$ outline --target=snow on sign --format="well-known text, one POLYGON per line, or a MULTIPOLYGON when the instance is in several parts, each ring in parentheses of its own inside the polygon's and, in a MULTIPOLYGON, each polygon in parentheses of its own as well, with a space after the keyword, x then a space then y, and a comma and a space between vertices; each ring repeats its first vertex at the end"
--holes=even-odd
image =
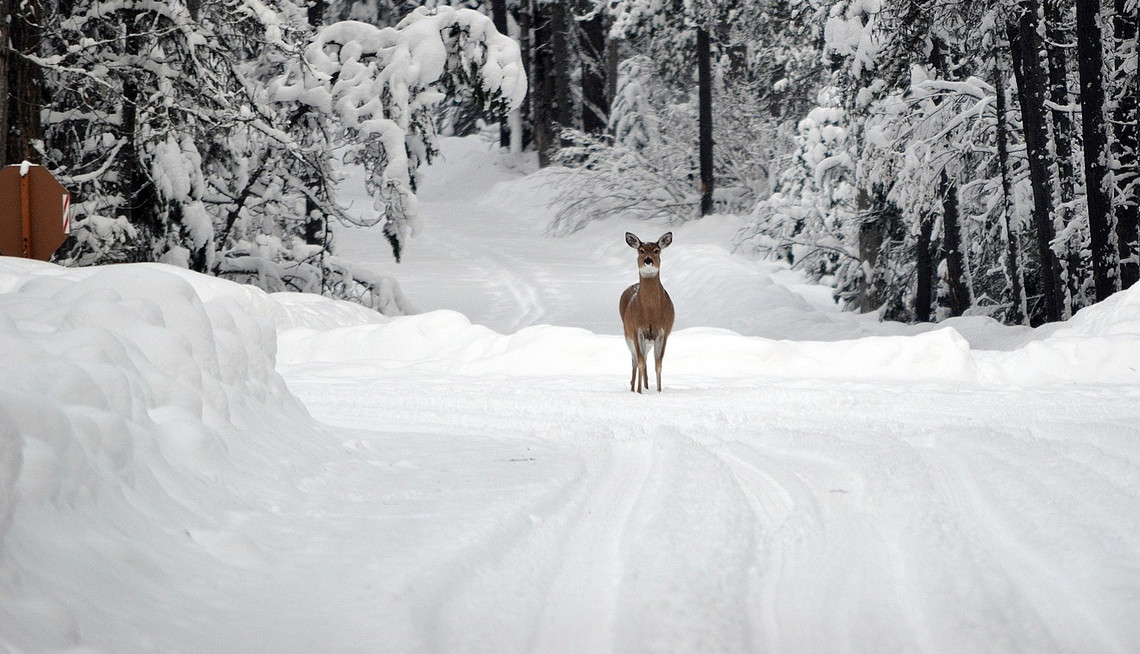
POLYGON ((44 167, 26 163, 17 165, 10 165, 0 170, 0 255, 24 257, 47 261, 70 234, 70 194, 44 167))

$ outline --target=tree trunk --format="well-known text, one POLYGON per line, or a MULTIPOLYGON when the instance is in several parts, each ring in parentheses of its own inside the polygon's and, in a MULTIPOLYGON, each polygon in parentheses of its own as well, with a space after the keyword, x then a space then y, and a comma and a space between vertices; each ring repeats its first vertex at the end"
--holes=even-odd
POLYGON ((581 48, 583 53, 581 74, 582 94, 582 123, 583 131, 594 134, 602 134, 607 128, 610 109, 610 98, 607 93, 608 55, 605 20, 602 11, 595 11, 593 16, 581 22, 581 48))
POLYGON ((571 50, 570 43, 572 19, 566 0, 559 0, 551 4, 551 26, 552 76, 554 80, 554 100, 556 107, 555 115, 559 133, 564 128, 574 127, 574 108, 572 104, 571 83, 571 50))
POLYGON ((1116 48, 1115 75, 1116 87, 1112 96, 1117 98, 1112 117, 1115 130, 1115 151, 1118 167, 1114 176, 1116 197, 1115 206, 1116 231, 1120 261, 1120 283, 1122 288, 1129 288, 1140 280, 1140 205, 1136 199, 1138 167, 1138 131, 1137 72, 1126 73, 1130 63, 1135 63, 1137 31, 1140 8, 1129 13, 1125 0, 1115 0, 1115 11, 1113 22, 1116 48))
POLYGON ((1010 24, 1008 31, 1021 111, 1034 204, 1032 215, 1035 226, 1041 290, 1043 295, 1046 321, 1061 321, 1063 313, 1059 263, 1051 247, 1055 232, 1052 221, 1054 195, 1051 175, 1049 171, 1050 163, 1048 126, 1044 109, 1046 96, 1045 68, 1040 56, 1041 44, 1038 34, 1037 0, 1025 0, 1022 4, 1022 12, 1018 25, 1010 24))
MULTIPOLYGON (((504 35, 508 35, 508 18, 507 13, 506 0, 492 0, 491 4, 492 10, 492 18, 494 26, 499 33, 504 35)), ((504 120, 500 122, 500 147, 509 147, 511 131, 506 121, 504 120)))
POLYGON ((531 109, 533 129, 533 138, 539 161, 540 168, 551 164, 550 154, 553 140, 553 76, 551 72, 549 6, 532 0, 529 4, 532 25, 531 64, 529 73, 531 109))
POLYGON ((1099 0, 1076 0, 1077 43, 1082 114, 1082 133, 1084 141, 1084 159, 1089 228, 1090 232, 1096 301, 1102 301, 1120 289, 1120 256, 1116 241, 1115 222, 1110 201, 1111 193, 1108 166, 1111 156, 1108 147, 1108 124, 1105 109, 1105 96, 1099 0))
POLYGON ((562 127, 572 126, 573 111, 570 102, 570 93, 568 25, 568 11, 564 1, 541 3, 531 1, 534 20, 534 73, 531 78, 534 82, 534 91, 531 95, 534 106, 534 122, 535 144, 539 154, 539 164, 544 167, 550 165, 552 153, 560 146, 559 133, 562 127))
MULTIPOLYGON (((125 71, 122 84, 122 96, 120 108, 119 136, 124 144, 120 150, 117 164, 121 195, 125 205, 121 211, 140 234, 132 259, 136 261, 153 261, 165 244, 168 229, 159 213, 157 194, 155 188, 143 167, 140 144, 141 132, 138 122, 139 107, 146 103, 146 99, 130 72, 125 71)), ((138 10, 125 9, 116 16, 122 38, 119 43, 125 56, 133 61, 139 55, 140 39, 132 34, 137 21, 138 10)))
POLYGON ((712 89, 711 48, 709 33, 706 28, 697 28, 699 104, 699 155, 701 190, 700 212, 702 216, 711 214, 714 208, 713 197, 714 188, 713 159, 712 89))
POLYGON ((1020 259, 1020 250, 1016 233, 1012 225, 1012 211, 1013 205, 1012 178, 1008 152, 1008 131, 1006 98, 1004 60, 999 56, 995 71, 995 86, 997 119, 996 134, 996 143, 1002 190, 1002 206, 1003 218, 1002 223, 1006 248, 1004 266, 1010 293, 1010 307, 1006 314, 1007 322, 1014 324, 1027 324, 1027 305, 1024 290, 1024 282, 1020 259))
POLYGON ((881 304, 881 299, 876 296, 873 286, 873 271, 875 270, 885 237, 885 229, 879 216, 871 217, 871 205, 870 194, 861 184, 856 194, 856 211, 861 221, 859 225, 859 252, 862 275, 857 284, 855 305, 860 313, 866 313, 876 310, 881 304))
MULTIPOLYGON (((0 136, 7 135, 9 131, 8 109, 9 61, 10 52, 9 27, 9 0, 0 0, 0 136)), ((6 144, 0 140, 0 168, 8 164, 6 144)))
POLYGON ((17 10, 9 15, 9 37, 11 49, 8 53, 8 92, 6 96, 8 128, 6 132, 6 160, 11 163, 18 163, 25 160, 41 164, 39 153, 35 149, 35 143, 42 139, 41 112, 43 102, 42 71, 39 66, 19 54, 39 55, 44 9, 43 0, 22 0, 17 4, 17 10))
MULTIPOLYGON (((969 275, 965 256, 961 246, 961 230, 957 183, 944 168, 940 175, 938 192, 942 199, 943 219, 943 249, 946 262, 947 280, 949 292, 949 305, 952 316, 962 316, 972 303, 972 293, 970 289, 969 275)), ((941 39, 933 38, 929 61, 943 80, 950 80, 951 76, 950 66, 945 53, 945 46, 941 39)))
POLYGON ((944 170, 941 175, 940 190, 942 195, 943 217, 943 249, 945 253, 947 269, 947 281, 949 289, 949 308, 952 316, 962 316, 972 303, 972 294, 969 281, 970 278, 965 257, 961 244, 961 233, 959 203, 957 186, 944 170))
POLYGON ((921 219, 916 247, 916 282, 914 318, 916 322, 929 322, 931 318, 933 274, 933 258, 931 252, 931 242, 933 230, 933 217, 925 214, 921 219))
MULTIPOLYGON (((326 267, 324 263, 325 254, 330 248, 327 218, 316 201, 310 195, 306 195, 305 222, 303 226, 303 239, 308 245, 321 245, 320 264, 321 292, 326 292, 326 267)), ((313 0, 308 8, 308 21, 311 27, 316 29, 322 26, 327 4, 327 0, 313 0)), ((397 263, 401 260, 401 253, 398 241, 391 241, 394 257, 397 263)))
MULTIPOLYGON (((1075 216, 1073 205, 1076 194, 1077 169, 1073 120, 1067 108, 1072 104, 1068 86, 1068 44, 1072 42, 1073 34, 1066 26, 1071 24, 1071 4, 1065 0, 1044 0, 1047 39, 1046 44, 1049 67, 1049 99, 1055 108, 1051 112, 1057 169, 1057 217, 1054 221, 1054 230, 1062 230, 1070 224, 1075 216)), ((1079 292, 1080 282, 1078 275, 1080 243, 1069 243, 1065 247, 1068 254, 1064 262, 1067 269, 1067 286, 1061 286, 1065 296, 1061 316, 1067 319, 1076 308, 1072 302, 1079 292)))

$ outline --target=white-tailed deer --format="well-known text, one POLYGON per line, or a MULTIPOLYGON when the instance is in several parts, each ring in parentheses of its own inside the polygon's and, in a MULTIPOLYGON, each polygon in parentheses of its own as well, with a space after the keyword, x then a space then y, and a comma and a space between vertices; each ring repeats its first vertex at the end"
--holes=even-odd
POLYGON ((661 367, 667 339, 672 328, 675 314, 672 302, 660 281, 661 251, 672 243, 672 233, 668 232, 652 243, 643 243, 634 234, 626 232, 626 243, 638 251, 637 258, 640 282, 629 287, 622 294, 619 308, 624 328, 624 333, 632 358, 631 390, 641 393, 643 388, 648 389, 648 381, 646 357, 649 346, 653 347, 656 371, 657 391, 661 391, 661 367))

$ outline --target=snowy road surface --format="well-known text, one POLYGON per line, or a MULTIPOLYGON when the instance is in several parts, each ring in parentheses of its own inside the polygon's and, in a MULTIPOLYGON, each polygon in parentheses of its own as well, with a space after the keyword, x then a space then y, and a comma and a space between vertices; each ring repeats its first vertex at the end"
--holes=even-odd
POLYGON ((659 397, 635 398, 616 382, 607 390, 591 379, 437 380, 397 372, 330 380, 318 366, 286 367, 293 389, 326 422, 359 429, 381 424, 398 436, 359 436, 374 504, 385 507, 394 530, 406 535, 374 544, 374 557, 398 562, 376 601, 394 616, 412 607, 424 622, 409 618, 389 644, 424 651, 1132 651, 1140 639, 1136 621, 1140 511, 1134 394, 1054 389, 1037 393, 856 384, 739 383, 672 389, 659 397))
POLYGON ((559 240, 543 236, 547 191, 475 140, 448 140, 445 161, 424 181, 424 227, 397 268, 370 232, 341 231, 343 256, 397 276, 422 314, 390 320, 353 306, 296 294, 273 295, 157 265, 74 270, 0 257, 0 652, 1140 652, 1140 289, 1118 295, 1061 325, 1029 331, 970 317, 923 327, 882 324, 837 311, 791 270, 734 255, 727 246, 737 219, 722 217, 682 226, 599 223, 559 240), (663 280, 678 305, 679 323, 666 355, 663 394, 632 395, 615 300, 637 274, 622 233, 631 228, 650 239, 671 228, 676 241, 663 255, 663 280))

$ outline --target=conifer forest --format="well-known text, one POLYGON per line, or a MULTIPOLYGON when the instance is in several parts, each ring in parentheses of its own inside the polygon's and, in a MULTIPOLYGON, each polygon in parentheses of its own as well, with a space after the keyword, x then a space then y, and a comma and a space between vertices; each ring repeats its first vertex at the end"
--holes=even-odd
POLYGON ((717 213, 747 217, 730 246, 750 256, 780 259, 832 288, 843 307, 893 320, 923 322, 963 315, 986 315, 1010 325, 1059 321, 1140 281, 1140 205, 1138 201, 1138 0, 722 0, 460 0, 419 3, 387 0, 0 0, 1 165, 28 161, 47 167, 72 193, 75 229, 53 260, 64 265, 159 261, 273 290, 313 291, 399 314, 398 280, 372 274, 338 257, 332 224, 362 221, 338 203, 335 188, 347 167, 363 167, 373 204, 366 224, 382 230, 397 260, 418 229, 417 176, 437 156, 440 136, 484 133, 514 153, 534 153, 545 179, 558 189, 552 239, 616 214, 681 223, 717 213))

